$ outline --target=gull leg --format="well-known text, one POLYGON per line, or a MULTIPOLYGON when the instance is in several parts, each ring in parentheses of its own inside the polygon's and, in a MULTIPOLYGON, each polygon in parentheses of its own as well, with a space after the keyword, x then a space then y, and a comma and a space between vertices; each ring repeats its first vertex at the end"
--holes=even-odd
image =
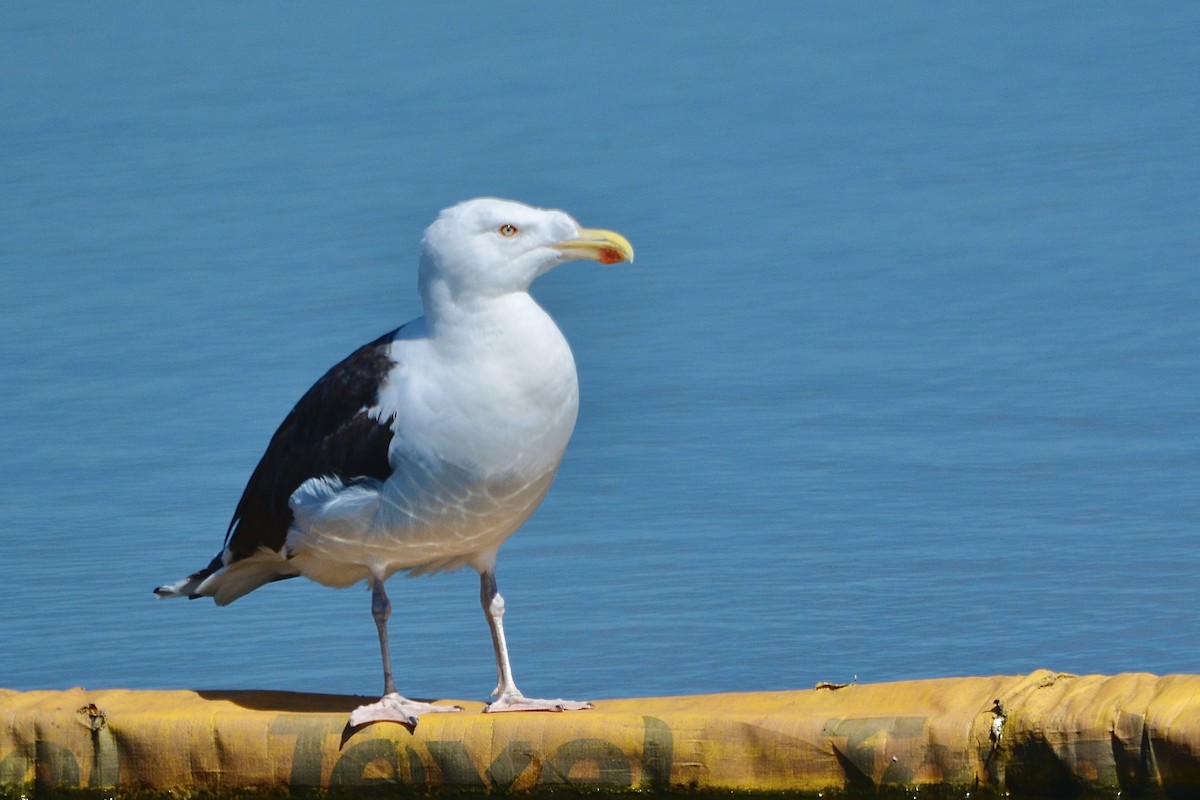
POLYGON ((505 608, 503 597, 499 593, 493 572, 481 572, 481 604, 487 618, 494 648, 498 672, 498 685, 490 694, 494 697, 504 697, 510 695, 520 695, 513 678, 502 621, 505 608))
POLYGON ((559 699, 547 700, 527 698, 519 691, 513 679, 502 622, 505 607, 503 598, 498 591, 493 569, 480 572, 481 582, 481 603, 489 624, 495 652, 498 674, 498 685, 492 693, 497 699, 486 707, 485 712, 529 711, 533 710, 554 711, 592 709, 591 703, 559 699))
POLYGON ((376 625, 381 652, 384 681, 383 695, 396 694, 396 689, 394 683, 391 665, 387 623, 391 614, 391 604, 384 587, 384 582, 380 580, 372 580, 372 615, 376 625))
POLYGON ((459 706, 437 705, 405 698, 396 691, 392 673, 388 638, 387 623, 391 613, 391 604, 384 588, 384 580, 377 578, 372 578, 372 615, 376 625, 381 652, 384 678, 384 695, 378 702, 359 707, 351 713, 349 724, 354 727, 377 721, 393 721, 415 728, 420 715, 424 713, 450 712, 462 710, 459 706))

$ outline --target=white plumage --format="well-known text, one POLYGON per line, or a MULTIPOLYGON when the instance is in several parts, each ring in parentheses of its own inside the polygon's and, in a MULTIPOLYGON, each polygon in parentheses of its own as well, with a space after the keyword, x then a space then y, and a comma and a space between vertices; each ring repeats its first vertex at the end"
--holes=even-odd
POLYGON ((385 674, 385 698, 354 713, 352 725, 388 718, 415 725, 418 714, 455 709, 408 700, 394 691, 385 625, 391 609, 383 584, 396 571, 419 573, 472 567, 481 574, 481 597, 495 644, 499 681, 490 710, 585 708, 588 704, 523 698, 512 679, 502 627, 503 601, 496 589, 494 573, 498 548, 537 508, 554 478, 577 417, 578 385, 571 349, 552 319, 527 293, 533 279, 565 261, 588 258, 608 263, 633 260, 632 248, 623 237, 608 231, 584 229, 565 213, 486 197, 445 209, 424 235, 418 281, 425 315, 363 347, 327 372, 303 397, 277 431, 248 484, 229 527, 225 548, 207 567, 172 585, 155 589, 160 596, 212 596, 221 606, 270 581, 299 575, 338 588, 366 580, 371 587, 385 674))

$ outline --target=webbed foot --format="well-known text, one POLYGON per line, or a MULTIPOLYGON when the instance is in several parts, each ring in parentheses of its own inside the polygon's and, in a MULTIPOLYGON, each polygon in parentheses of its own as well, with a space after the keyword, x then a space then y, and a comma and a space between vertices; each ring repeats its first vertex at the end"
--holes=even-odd
POLYGON ((384 696, 377 702, 358 707, 351 713, 349 723, 352 728, 374 722, 394 721, 414 729, 421 714, 455 712, 463 710, 461 706, 451 705, 439 705, 408 699, 397 693, 391 693, 384 696))
POLYGON ((485 708, 485 713, 513 712, 518 711, 559 711, 584 710, 593 708, 592 703, 557 699, 541 699, 527 698, 519 692, 508 692, 503 694, 485 708))

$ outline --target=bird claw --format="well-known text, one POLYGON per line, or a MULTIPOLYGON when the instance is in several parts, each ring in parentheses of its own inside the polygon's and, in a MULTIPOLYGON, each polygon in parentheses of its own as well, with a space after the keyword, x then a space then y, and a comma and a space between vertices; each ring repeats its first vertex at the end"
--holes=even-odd
POLYGON ((519 693, 506 693, 485 707, 485 713, 494 713, 524 711, 549 711, 556 712, 576 710, 585 710, 593 708, 592 703, 557 699, 541 699, 527 698, 519 693))
POLYGON ((393 693, 384 696, 374 703, 358 707, 351 713, 349 723, 352 728, 371 723, 387 721, 396 722, 411 728, 415 728, 421 715, 427 713, 445 713, 463 711, 463 707, 455 705, 439 705, 408 699, 397 693, 393 693))

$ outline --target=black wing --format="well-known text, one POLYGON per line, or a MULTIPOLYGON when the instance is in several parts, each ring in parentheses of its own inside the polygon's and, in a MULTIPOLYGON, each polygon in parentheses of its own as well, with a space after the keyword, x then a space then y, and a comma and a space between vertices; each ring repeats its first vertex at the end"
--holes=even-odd
POLYGON ((360 348, 332 368, 306 392, 278 428, 248 482, 227 529, 226 544, 234 561, 249 556, 263 546, 278 551, 283 547, 293 516, 287 500, 304 481, 317 476, 337 476, 347 483, 356 478, 369 477, 384 480, 392 473, 386 456, 392 439, 391 420, 373 420, 365 411, 376 403, 379 387, 395 363, 389 356, 389 346, 398 331, 393 331, 360 348))

